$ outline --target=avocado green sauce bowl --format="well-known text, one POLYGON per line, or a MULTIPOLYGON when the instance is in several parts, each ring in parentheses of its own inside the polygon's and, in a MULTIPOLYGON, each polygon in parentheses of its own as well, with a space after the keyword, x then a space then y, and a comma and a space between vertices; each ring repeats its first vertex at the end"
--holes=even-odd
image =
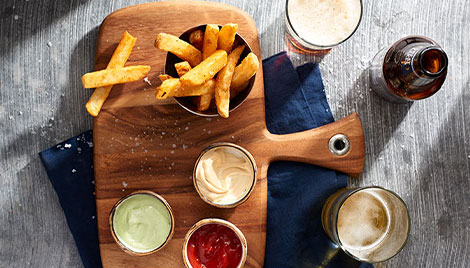
POLYGON ((159 195, 151 191, 145 191, 143 190, 134 192, 122 198, 114 205, 109 218, 111 233, 117 244, 126 252, 132 255, 140 256, 152 254, 163 248, 172 237, 174 230, 174 217, 171 208, 165 199, 159 195))

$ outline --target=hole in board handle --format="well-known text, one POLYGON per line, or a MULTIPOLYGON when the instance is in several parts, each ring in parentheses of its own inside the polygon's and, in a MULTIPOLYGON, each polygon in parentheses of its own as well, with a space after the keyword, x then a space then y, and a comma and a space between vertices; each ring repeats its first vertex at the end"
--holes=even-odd
POLYGON ((335 134, 329 141, 329 150, 335 155, 340 156, 344 155, 348 153, 350 149, 350 142, 347 136, 346 136, 342 134, 335 134))

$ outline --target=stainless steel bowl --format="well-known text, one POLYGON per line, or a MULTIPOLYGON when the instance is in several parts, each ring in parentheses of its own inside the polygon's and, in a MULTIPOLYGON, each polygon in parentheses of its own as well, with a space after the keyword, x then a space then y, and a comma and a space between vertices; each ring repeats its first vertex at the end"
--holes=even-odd
MULTIPOLYGON (((198 97, 175 97, 175 99, 180 106, 189 112, 196 115, 206 117, 214 117, 218 116, 217 109, 213 100, 208 110, 204 111, 198 111, 195 101, 198 97)), ((229 112, 231 112, 238 108, 245 100, 251 91, 253 87, 256 76, 256 73, 250 80, 248 86, 239 94, 235 98, 230 100, 229 112)), ((175 55, 169 52, 167 54, 165 66, 165 73, 170 75, 175 78, 179 76, 178 75, 174 66, 175 62, 176 63, 184 61, 175 55)), ((248 54, 252 51, 249 45, 243 37, 237 33, 235 39, 234 46, 239 45, 245 45, 245 49, 242 54, 239 61, 243 60, 248 54)), ((180 39, 189 42, 189 34, 196 30, 200 30, 204 32, 206 25, 199 25, 201 26, 194 27, 187 30, 182 34, 180 35, 180 39)))

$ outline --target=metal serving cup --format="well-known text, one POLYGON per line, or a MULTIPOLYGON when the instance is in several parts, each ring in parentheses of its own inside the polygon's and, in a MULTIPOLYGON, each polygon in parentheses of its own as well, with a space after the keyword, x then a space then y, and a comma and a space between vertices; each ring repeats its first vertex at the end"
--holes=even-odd
POLYGON ((188 243, 192 235, 196 230, 205 225, 210 224, 218 224, 223 225, 229 228, 234 231, 237 236, 240 240, 242 247, 242 255, 241 260, 237 268, 243 267, 246 261, 247 255, 247 242, 245 237, 243 233, 233 224, 228 221, 222 219, 214 218, 206 218, 208 219, 203 219, 198 222, 191 227, 185 236, 182 250, 183 260, 186 268, 193 268, 189 261, 187 253, 187 249, 188 243))
MULTIPOLYGON (((218 116, 217 108, 215 106, 213 101, 211 105, 208 110, 204 111, 198 111, 197 106, 194 102, 194 97, 175 97, 176 102, 183 108, 189 112, 196 115, 206 117, 214 117, 218 116)), ((256 76, 256 73, 249 81, 248 86, 234 98, 230 100, 229 111, 231 112, 238 108, 246 99, 253 87, 256 76)), ((177 63, 184 61, 175 55, 169 52, 167 54, 165 66, 165 73, 173 77, 179 77, 174 66, 175 63, 177 63)), ((252 50, 249 45, 243 37, 237 33, 235 39, 233 48, 238 45, 245 45, 245 49, 241 55, 239 61, 243 60, 252 50)), ((200 30, 204 32, 206 24, 188 29, 184 33, 179 36, 182 40, 189 42, 189 34, 196 30, 200 30)))
POLYGON ((109 217, 109 221, 111 233, 115 241, 120 247, 124 251, 129 254, 135 256, 143 256, 152 254, 158 251, 164 247, 171 239, 173 235, 175 227, 175 221, 173 213, 171 208, 167 201, 161 196, 151 191, 147 190, 140 190, 131 193, 128 195, 120 199, 113 207, 110 213, 109 217), (116 209, 120 204, 130 197, 136 195, 140 194, 144 194, 152 196, 156 198, 164 204, 168 211, 170 215, 171 219, 171 227, 170 232, 164 243, 159 247, 150 251, 146 252, 137 252, 127 247, 120 241, 115 232, 113 224, 113 220, 116 209))
POLYGON ((232 143, 224 142, 218 142, 220 143, 215 143, 209 146, 202 151, 198 157, 194 166, 193 171, 193 183, 196 190, 202 200, 208 204, 220 208, 233 208, 242 204, 247 201, 247 200, 253 191, 256 184, 257 172, 257 168, 256 163, 254 158, 247 150, 240 146, 232 143), (211 201, 201 193, 196 179, 196 173, 198 165, 204 154, 211 150, 220 147, 229 147, 234 148, 239 151, 244 155, 245 155, 250 162, 252 166, 253 170, 253 181, 251 186, 243 198, 233 203, 229 204, 219 204, 211 201))

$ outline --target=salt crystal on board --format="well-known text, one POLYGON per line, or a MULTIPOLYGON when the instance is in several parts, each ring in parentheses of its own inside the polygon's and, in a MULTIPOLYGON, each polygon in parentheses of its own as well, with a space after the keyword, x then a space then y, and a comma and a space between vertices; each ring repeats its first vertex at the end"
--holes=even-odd
POLYGON ((146 78, 145 76, 144 81, 145 82, 151 86, 152 85, 147 76, 146 78))
POLYGON ((176 144, 172 144, 172 148, 176 148, 176 144))
POLYGON ((67 143, 63 146, 66 148, 71 148, 72 146, 72 145, 67 143))
POLYGON ((72 173, 76 173, 76 169, 72 169, 71 173, 72 171, 72 173))
POLYGON ((128 184, 124 181, 123 180, 122 184, 124 188, 126 188, 128 184))
POLYGON ((48 43, 47 41, 47 46, 50 47, 52 47, 52 43, 49 41, 48 43))

